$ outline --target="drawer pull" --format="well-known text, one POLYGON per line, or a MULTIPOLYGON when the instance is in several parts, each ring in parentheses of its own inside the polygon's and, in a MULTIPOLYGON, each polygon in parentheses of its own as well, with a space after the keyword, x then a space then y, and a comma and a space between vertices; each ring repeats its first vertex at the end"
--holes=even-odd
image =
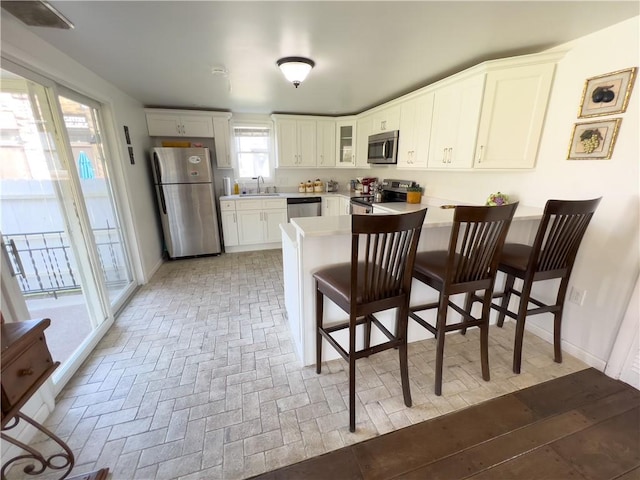
POLYGON ((25 368, 27 369, 22 369, 18 371, 18 376, 20 376, 20 377, 33 375, 34 371, 30 368, 25 368))

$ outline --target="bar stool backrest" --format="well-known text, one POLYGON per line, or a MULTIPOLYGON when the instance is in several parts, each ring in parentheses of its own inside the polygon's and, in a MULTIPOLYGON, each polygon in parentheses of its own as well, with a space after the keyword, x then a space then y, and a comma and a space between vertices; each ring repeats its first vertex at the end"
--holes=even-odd
MULTIPOLYGON (((501 250, 506 238, 510 224, 518 204, 517 202, 508 205, 487 207, 483 206, 457 206, 454 215, 454 221, 449 244, 446 280, 449 285, 477 283, 479 289, 487 288, 483 285, 495 278, 501 250)), ((469 291, 468 285, 462 291, 469 291)))
POLYGON ((554 278, 568 274, 571 270, 584 234, 602 197, 590 200, 549 200, 546 204, 543 216, 534 241, 532 252, 527 269, 531 274, 536 273, 536 279, 554 278))
POLYGON ((352 292, 356 292, 358 283, 363 287, 359 292, 359 303, 373 302, 410 293, 412 272, 416 251, 426 212, 426 209, 411 214, 393 215, 352 215, 352 251, 351 272, 352 292))

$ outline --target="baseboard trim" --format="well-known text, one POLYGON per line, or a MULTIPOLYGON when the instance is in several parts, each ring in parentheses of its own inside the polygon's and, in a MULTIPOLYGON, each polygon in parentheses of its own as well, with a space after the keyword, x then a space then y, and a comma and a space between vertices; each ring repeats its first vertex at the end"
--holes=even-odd
MULTIPOLYGON (((565 340, 561 340, 561 350, 582 361, 588 365, 602 372, 604 372, 606 365, 606 361, 596 357, 579 347, 565 340)), ((532 324, 527 323, 525 327, 526 330, 541 338, 551 344, 553 344, 553 333, 532 324)))
POLYGON ((257 251, 266 250, 281 249, 283 245, 279 242, 277 243, 259 244, 249 245, 229 246, 225 246, 225 253, 235 253, 257 251))

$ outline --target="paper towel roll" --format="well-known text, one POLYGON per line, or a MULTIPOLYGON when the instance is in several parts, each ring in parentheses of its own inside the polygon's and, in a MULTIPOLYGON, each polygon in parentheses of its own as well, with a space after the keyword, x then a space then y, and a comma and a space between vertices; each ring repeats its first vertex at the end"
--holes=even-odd
POLYGON ((231 195, 231 181, 230 177, 223 177, 223 185, 224 195, 231 195))

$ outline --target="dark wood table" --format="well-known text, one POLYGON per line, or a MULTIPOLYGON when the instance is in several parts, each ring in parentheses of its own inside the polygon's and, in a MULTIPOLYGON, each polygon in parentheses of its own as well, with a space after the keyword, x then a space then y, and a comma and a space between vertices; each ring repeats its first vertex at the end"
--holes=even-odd
MULTIPOLYGON (((1 438, 27 452, 4 462, 0 472, 2 480, 6 480, 6 473, 15 462, 30 461, 23 469, 26 474, 36 476, 48 469, 62 472, 60 479, 67 478, 74 465, 74 455, 65 442, 33 419, 19 411, 61 363, 54 362, 47 346, 44 331, 50 324, 50 319, 45 319, 8 323, 3 323, 0 327, 1 355, 1 438), (45 434, 60 446, 63 452, 46 457, 32 447, 21 442, 5 433, 16 427, 20 421, 24 421, 45 434)), ((103 480, 107 477, 108 467, 97 471, 75 477, 73 479, 103 480)))

